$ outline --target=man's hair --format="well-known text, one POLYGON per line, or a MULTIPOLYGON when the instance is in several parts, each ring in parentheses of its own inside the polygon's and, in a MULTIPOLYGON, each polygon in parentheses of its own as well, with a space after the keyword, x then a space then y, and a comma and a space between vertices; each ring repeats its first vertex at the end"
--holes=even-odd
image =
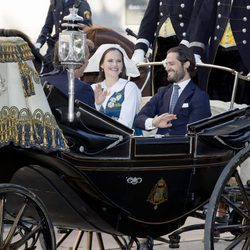
POLYGON ((196 67, 195 58, 192 50, 184 45, 180 45, 175 47, 170 48, 167 52, 167 54, 172 53, 177 53, 177 59, 183 64, 188 61, 190 62, 190 65, 188 69, 187 70, 190 75, 191 78, 195 76, 196 72, 196 67))

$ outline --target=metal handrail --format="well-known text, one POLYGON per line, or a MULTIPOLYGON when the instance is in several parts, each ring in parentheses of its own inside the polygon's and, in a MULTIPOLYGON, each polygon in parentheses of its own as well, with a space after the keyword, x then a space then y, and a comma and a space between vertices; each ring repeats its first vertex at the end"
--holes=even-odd
POLYGON ((250 81, 250 76, 246 76, 242 75, 243 74, 233 69, 226 67, 218 65, 209 64, 203 63, 196 63, 196 66, 200 67, 204 67, 217 69, 226 71, 232 73, 233 75, 237 75, 237 74, 239 75, 239 79, 245 80, 246 81, 250 81))
MULTIPOLYGON (((240 79, 246 81, 250 81, 250 76, 243 75, 242 73, 230 68, 218 65, 209 64, 203 63, 196 63, 196 66, 201 67, 218 69, 221 70, 226 71, 235 75, 233 89, 230 104, 229 110, 231 110, 233 109, 236 93, 238 83, 238 79, 240 79)), ((164 60, 160 62, 152 62, 138 63, 137 65, 138 69, 140 67, 150 66, 163 65, 165 64, 165 60, 164 60)))

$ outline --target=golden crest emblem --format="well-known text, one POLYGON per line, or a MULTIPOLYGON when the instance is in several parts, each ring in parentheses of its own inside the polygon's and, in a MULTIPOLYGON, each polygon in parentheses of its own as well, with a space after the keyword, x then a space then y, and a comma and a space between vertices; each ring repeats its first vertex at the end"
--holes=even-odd
POLYGON ((83 18, 86 19, 90 19, 91 18, 91 14, 90 11, 86 10, 83 12, 83 18))
POLYGON ((154 185, 154 186, 150 192, 149 196, 148 197, 147 201, 155 205, 154 207, 155 211, 158 207, 158 205, 168 200, 168 190, 166 181, 162 178, 154 185))

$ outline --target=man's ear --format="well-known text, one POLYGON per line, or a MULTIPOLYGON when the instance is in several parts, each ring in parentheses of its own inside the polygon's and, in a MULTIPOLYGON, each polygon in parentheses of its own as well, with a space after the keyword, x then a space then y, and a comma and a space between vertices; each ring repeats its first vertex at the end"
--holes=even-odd
POLYGON ((190 66, 190 62, 188 61, 187 60, 184 64, 185 69, 188 69, 190 66))

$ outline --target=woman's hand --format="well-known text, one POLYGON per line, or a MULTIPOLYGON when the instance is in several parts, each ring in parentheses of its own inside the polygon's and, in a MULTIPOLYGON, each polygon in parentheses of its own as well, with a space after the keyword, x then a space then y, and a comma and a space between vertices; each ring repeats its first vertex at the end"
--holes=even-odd
POLYGON ((102 83, 97 83, 94 90, 95 98, 95 102, 97 105, 101 105, 104 101, 107 95, 107 91, 103 91, 101 84, 102 83))
POLYGON ((176 115, 167 113, 165 113, 159 116, 154 118, 152 123, 154 127, 161 128, 167 128, 172 126, 172 125, 171 121, 175 119, 177 119, 176 115))

